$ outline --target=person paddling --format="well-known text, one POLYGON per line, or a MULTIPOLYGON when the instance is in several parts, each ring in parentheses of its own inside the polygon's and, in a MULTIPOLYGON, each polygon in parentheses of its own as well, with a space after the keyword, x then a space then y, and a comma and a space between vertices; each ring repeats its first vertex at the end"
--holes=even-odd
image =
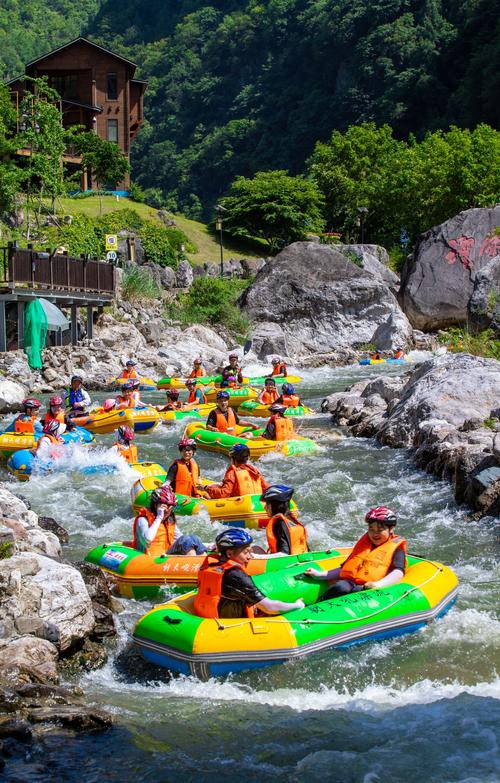
POLYGON ((325 600, 364 590, 390 586, 402 580, 406 567, 406 539, 395 535, 394 531, 397 521, 397 513, 386 507, 381 506, 370 509, 364 517, 368 527, 366 533, 357 541, 348 557, 340 567, 325 572, 311 567, 305 571, 304 575, 320 580, 326 580, 333 583, 320 599, 325 600))

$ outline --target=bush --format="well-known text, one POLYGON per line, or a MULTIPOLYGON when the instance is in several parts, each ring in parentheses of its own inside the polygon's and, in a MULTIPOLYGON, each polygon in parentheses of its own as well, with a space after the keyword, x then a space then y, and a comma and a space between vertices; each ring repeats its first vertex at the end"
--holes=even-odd
POLYGON ((458 353, 462 352, 494 359, 500 360, 500 340, 492 328, 475 334, 470 333, 467 328, 454 327, 440 333, 438 337, 439 341, 446 346, 449 351, 453 353, 458 353))
POLYGON ((161 297, 161 290, 155 281, 148 269, 136 266, 129 266, 124 271, 122 285, 122 297, 127 300, 158 299, 161 297))
POLYGON ((194 282, 189 292, 179 297, 178 303, 169 306, 166 313, 167 317, 174 318, 184 323, 196 323, 209 324, 213 326, 223 325, 234 333, 241 336, 245 335, 248 329, 248 322, 235 304, 245 289, 251 282, 247 280, 225 280, 209 277, 197 277, 194 282))
POLYGON ((168 232, 166 228, 162 226, 149 223, 151 224, 145 224, 141 230, 140 234, 145 253, 148 261, 163 267, 170 267, 174 269, 177 267, 177 259, 175 251, 170 242, 168 232))

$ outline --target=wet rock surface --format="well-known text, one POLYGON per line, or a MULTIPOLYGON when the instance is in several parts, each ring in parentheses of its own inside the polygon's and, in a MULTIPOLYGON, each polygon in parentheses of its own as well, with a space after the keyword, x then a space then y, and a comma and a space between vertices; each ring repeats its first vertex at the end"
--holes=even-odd
POLYGON ((500 396, 500 362, 460 353, 436 358, 399 377, 383 377, 354 384, 348 391, 331 395, 322 402, 322 409, 332 413, 334 424, 349 427, 354 436, 375 438, 386 445, 413 449, 413 458, 418 466, 452 483, 457 503, 469 505, 479 516, 497 515, 500 504, 500 458, 498 441, 500 426, 498 403, 500 396))

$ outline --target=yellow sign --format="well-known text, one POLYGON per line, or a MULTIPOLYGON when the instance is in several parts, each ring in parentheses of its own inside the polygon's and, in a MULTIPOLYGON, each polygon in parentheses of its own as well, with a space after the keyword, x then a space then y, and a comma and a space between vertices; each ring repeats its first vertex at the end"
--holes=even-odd
POLYGON ((108 234, 106 235, 105 236, 105 242, 106 250, 116 250, 118 247, 118 239, 117 235, 114 235, 108 234))

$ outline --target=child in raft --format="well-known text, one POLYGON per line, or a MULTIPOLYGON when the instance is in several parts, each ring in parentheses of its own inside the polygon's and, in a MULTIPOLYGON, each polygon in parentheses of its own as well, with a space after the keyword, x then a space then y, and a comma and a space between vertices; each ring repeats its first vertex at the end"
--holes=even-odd
POLYGON ((175 494, 169 483, 162 486, 151 493, 149 509, 142 507, 133 522, 133 547, 139 551, 154 557, 161 557, 167 554, 187 556, 201 555, 207 552, 207 547, 197 535, 181 535, 176 523, 176 519, 173 510, 177 502, 175 494))
POLYGON ((397 521, 397 514, 387 507, 379 506, 368 511, 365 517, 368 528, 367 532, 355 544, 351 553, 340 567, 329 571, 323 571, 313 568, 307 569, 304 574, 315 579, 333 581, 333 585, 324 593, 321 600, 326 600, 362 590, 379 588, 395 584, 403 578, 406 566, 406 539, 395 535, 393 531, 397 521))

